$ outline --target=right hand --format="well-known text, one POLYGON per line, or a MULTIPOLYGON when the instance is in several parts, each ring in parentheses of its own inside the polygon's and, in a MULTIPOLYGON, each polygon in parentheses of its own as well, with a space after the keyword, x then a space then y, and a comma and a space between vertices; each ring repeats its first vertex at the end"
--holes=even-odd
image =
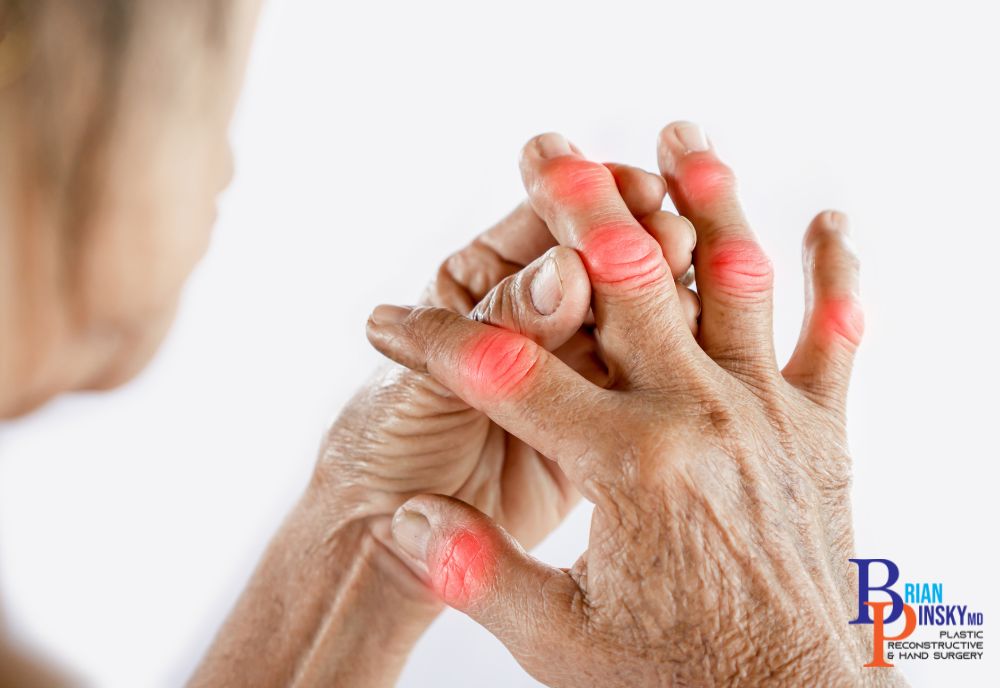
POLYGON ((847 623, 858 611, 848 560, 853 548, 849 503, 850 460, 846 452, 844 405, 853 353, 861 334, 856 261, 845 238, 846 221, 834 212, 819 215, 805 237, 809 300, 802 338, 785 372, 776 367, 771 330, 771 268, 737 204, 732 172, 717 159, 704 137, 681 126, 668 127, 661 136, 661 165, 675 203, 697 227, 696 277, 704 306, 699 337, 691 336, 663 254, 627 211, 616 188, 599 169, 558 140, 538 139, 525 148, 523 174, 533 205, 562 244, 580 250, 592 284, 598 341, 612 374, 612 389, 597 387, 530 340, 436 309, 396 310, 392 322, 379 323, 370 338, 387 357, 429 373, 506 429, 557 461, 574 485, 595 505, 588 549, 570 570, 555 569, 530 557, 490 519, 456 499, 426 494, 408 501, 395 516, 393 533, 412 566, 446 602, 465 612, 493 632, 532 675, 552 686, 847 685, 897 680, 897 674, 861 668, 870 655, 860 628, 847 623))

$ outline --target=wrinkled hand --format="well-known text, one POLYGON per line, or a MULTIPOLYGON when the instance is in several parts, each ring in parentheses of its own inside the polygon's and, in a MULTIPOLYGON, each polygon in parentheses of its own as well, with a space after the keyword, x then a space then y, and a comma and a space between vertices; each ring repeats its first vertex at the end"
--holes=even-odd
POLYGON ((634 220, 607 169, 586 160, 560 136, 544 135, 525 146, 521 167, 531 203, 561 244, 580 252, 592 285, 597 342, 610 374, 608 389, 595 385, 528 339, 437 308, 380 308, 369 338, 389 358, 431 375, 504 428, 558 463, 574 486, 595 505, 588 549, 570 570, 555 569, 530 557, 491 520, 458 500, 425 494, 404 504, 393 521, 393 535, 412 566, 446 602, 465 612, 493 632, 533 676, 553 686, 738 685, 851 685, 897 680, 895 673, 860 669, 866 660, 865 641, 850 621, 856 605, 849 559, 853 550, 844 408, 851 363, 863 329, 857 298, 858 265, 847 240, 844 216, 828 211, 817 216, 806 234, 807 312, 799 344, 784 371, 776 366, 771 325, 772 269, 738 205, 733 174, 718 158, 699 128, 683 123, 668 126, 660 136, 660 164, 675 205, 698 229, 694 266, 702 310, 697 339, 686 326, 681 301, 659 246, 634 220))
MULTIPOLYGON (((529 548, 556 527, 579 497, 556 464, 501 428, 428 375, 393 365, 360 391, 333 426, 327 438, 314 481, 332 509, 350 509, 352 518, 368 520, 377 539, 390 543, 389 525, 392 514, 410 496, 428 492, 456 496, 493 517, 529 548)), ((443 263, 423 302, 516 332, 552 352, 583 377, 601 386, 608 375, 596 350, 591 326, 585 325, 590 307, 590 283, 578 253, 557 245, 551 233, 529 204, 525 202, 506 218, 443 263)), ((656 240, 679 278, 690 268, 695 237, 690 222, 660 209, 666 190, 661 177, 629 166, 608 165, 605 169, 629 210, 656 240)), ((681 285, 689 327, 697 323, 697 297, 681 285)), ((388 566, 398 566, 420 594, 425 592, 402 563, 389 561, 388 566)), ((377 328, 377 312, 369 326, 377 328)))

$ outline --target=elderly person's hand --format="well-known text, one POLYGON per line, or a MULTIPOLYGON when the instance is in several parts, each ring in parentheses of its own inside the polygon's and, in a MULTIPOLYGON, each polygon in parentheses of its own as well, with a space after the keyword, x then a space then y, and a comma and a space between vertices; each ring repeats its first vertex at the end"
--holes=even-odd
POLYGON ((370 323, 369 338, 388 357, 429 374, 512 433, 557 462, 576 488, 595 505, 588 549, 570 570, 555 569, 530 557, 488 517, 456 499, 425 494, 409 501, 395 514, 393 533, 412 566, 446 602, 465 612, 497 635, 531 674, 551 685, 854 685, 898 680, 896 673, 862 669, 868 653, 858 627, 848 625, 857 605, 849 559, 853 546, 849 501, 850 463, 846 446, 844 406, 852 358, 861 336, 862 318, 856 297, 858 266, 847 239, 845 218, 829 211, 818 215, 806 234, 807 312, 799 345, 783 371, 776 366, 771 323, 772 269, 737 204, 732 172, 718 160, 699 127, 682 123, 665 128, 660 140, 661 167, 676 206, 698 229, 698 246, 694 261, 702 312, 697 340, 686 326, 677 290, 657 243, 636 223, 606 169, 586 160, 557 135, 540 136, 525 147, 522 168, 531 203, 563 245, 579 251, 592 283, 597 340, 610 373, 609 389, 593 384, 529 339, 439 309, 379 307, 370 323))
MULTIPOLYGON (((400 558, 390 534, 391 516, 412 495, 428 492, 451 495, 483 510, 530 548, 557 525, 578 497, 558 465, 503 429, 430 376, 393 365, 356 394, 328 433, 311 485, 268 550, 257 573, 194 680, 194 685, 388 685, 393 681, 414 642, 442 606, 400 558)), ((423 302, 517 333, 563 360, 576 373, 598 385, 607 383, 607 370, 596 351, 589 318, 591 285, 579 254, 559 245, 529 203, 525 203, 442 265, 423 302)), ((695 237, 690 222, 660 209, 667 189, 661 177, 630 166, 604 166, 633 219, 648 233, 679 279, 690 269, 695 237)), ((698 299, 686 286, 678 285, 687 327, 697 327, 698 299)))
MULTIPOLYGON (((320 489, 332 510, 349 511, 352 519, 369 519, 377 537, 389 539, 389 520, 400 504, 412 495, 430 492, 455 496, 493 516, 527 548, 536 544, 559 523, 578 497, 557 465, 491 421, 430 376, 392 364, 357 394, 330 430, 316 474, 320 489)), ((608 377, 589 326, 583 326, 590 310, 590 282, 577 252, 559 245, 527 201, 506 218, 443 263, 422 302, 518 332, 555 354, 587 379, 602 386, 608 377)), ((695 235, 690 222, 661 208, 666 190, 662 177, 630 166, 608 165, 606 170, 623 198, 629 213, 656 240, 674 275, 680 279, 691 266, 695 235)), ((689 327, 696 327, 699 301, 690 289, 678 286, 685 299, 684 317, 689 327)))

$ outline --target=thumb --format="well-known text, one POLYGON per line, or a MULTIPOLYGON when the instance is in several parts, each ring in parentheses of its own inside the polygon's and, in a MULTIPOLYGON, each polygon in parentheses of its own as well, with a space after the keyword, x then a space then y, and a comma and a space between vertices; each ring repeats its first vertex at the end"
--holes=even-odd
POLYGON ((472 319, 522 334, 535 341, 548 350, 553 351, 568 341, 583 325, 589 311, 591 297, 589 277, 581 259, 574 249, 558 246, 551 249, 514 275, 510 275, 497 284, 476 306, 469 315, 472 319))
POLYGON ((547 672, 544 666, 533 666, 533 657, 567 656, 568 646, 582 633, 583 621, 580 610, 581 589, 567 572, 547 565, 528 555, 513 538, 491 519, 473 507, 457 499, 438 495, 420 495, 409 500, 398 509, 392 523, 393 538, 403 560, 447 604, 465 613, 495 635, 530 673, 539 678, 547 672))

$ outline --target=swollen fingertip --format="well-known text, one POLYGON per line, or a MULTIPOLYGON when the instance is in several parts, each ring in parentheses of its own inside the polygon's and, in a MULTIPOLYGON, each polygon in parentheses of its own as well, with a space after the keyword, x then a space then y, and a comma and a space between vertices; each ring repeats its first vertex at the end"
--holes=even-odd
POLYGON ((723 199, 728 199, 736 194, 736 179, 731 169, 713 156, 703 156, 685 162, 684 166, 676 174, 676 190, 680 197, 680 201, 684 208, 703 208, 723 199))
POLYGON ((707 138, 698 126, 686 122, 667 126, 661 134, 659 146, 659 156, 660 170, 667 180, 670 194, 679 210, 685 214, 693 210, 697 214, 720 201, 732 201, 736 192, 736 179, 732 170, 718 158, 707 138))

